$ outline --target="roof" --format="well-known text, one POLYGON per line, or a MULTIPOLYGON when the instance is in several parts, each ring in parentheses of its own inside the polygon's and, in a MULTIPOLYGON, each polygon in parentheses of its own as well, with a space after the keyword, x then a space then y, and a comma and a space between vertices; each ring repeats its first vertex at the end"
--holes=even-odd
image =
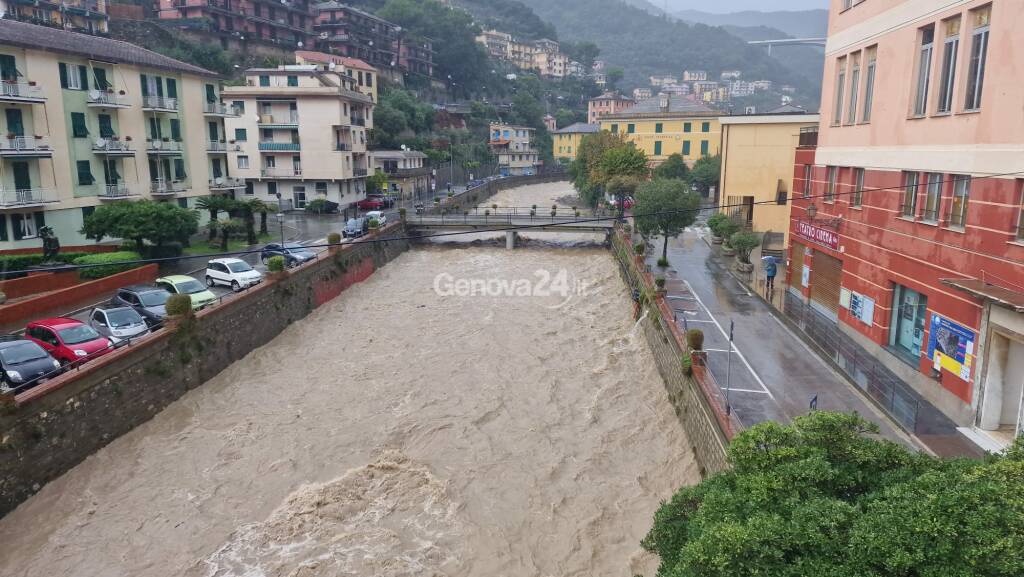
POLYGON ((780 124, 804 124, 808 125, 820 123, 820 115, 816 114, 812 114, 804 112, 795 114, 775 114, 743 115, 723 116, 719 118, 721 124, 726 125, 780 124))
POLYGON ((807 111, 800 107, 789 104, 786 104, 774 109, 768 111, 764 114, 792 114, 807 113, 807 111))
POLYGON ((530 127, 518 125, 505 124, 499 123, 490 123, 490 129, 499 128, 505 129, 503 128, 522 130, 535 131, 535 129, 530 127))
POLYGON ((169 275, 156 279, 158 281, 165 281, 173 283, 189 281, 196 281, 192 276, 180 275, 169 275))
POLYGON ((375 158, 388 159, 413 158, 427 158, 427 155, 422 152, 413 150, 374 150, 369 153, 375 158))
POLYGON ((163 291, 163 289, 154 285, 146 284, 135 284, 121 287, 117 290, 125 290, 133 292, 144 292, 163 291))
POLYGON ((576 123, 554 131, 553 134, 564 134, 587 133, 595 133, 600 131, 600 126, 597 124, 576 123))
POLYGON ((1024 292, 991 284, 981 279, 939 279, 942 283, 965 292, 973 296, 1019 313, 1024 312, 1024 292))
POLYGON ((218 77, 216 73, 157 53, 127 42, 5 19, 0 21, 0 44, 43 51, 76 55, 88 59, 178 72, 203 76, 218 77))
POLYGON ((590 100, 610 100, 629 101, 633 101, 633 99, 627 96, 614 92, 606 92, 590 100))
POLYGON ((82 321, 64 317, 55 317, 53 318, 40 319, 29 323, 29 325, 38 326, 43 326, 51 328, 57 328, 67 326, 76 326, 84 324, 82 321))
POLYGON ((300 50, 295 52, 296 56, 308 61, 318 62, 327 64, 333 62, 351 68, 366 70, 376 71, 376 68, 357 58, 350 57, 315 51, 310 51, 300 50))
POLYGON ((663 110, 661 106, 661 96, 643 100, 630 108, 600 117, 602 121, 614 118, 633 117, 644 115, 650 116, 667 115, 690 116, 718 116, 720 112, 700 103, 681 95, 667 95, 669 99, 669 106, 667 110, 663 110))

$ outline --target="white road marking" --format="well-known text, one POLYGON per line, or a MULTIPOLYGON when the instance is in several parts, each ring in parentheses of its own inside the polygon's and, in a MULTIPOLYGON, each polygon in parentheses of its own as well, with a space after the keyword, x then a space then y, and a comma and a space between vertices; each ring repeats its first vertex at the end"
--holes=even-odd
MULTIPOLYGON (((732 388, 728 390, 730 393, 734 393, 738 392, 743 393, 762 394, 766 394, 770 395, 770 392, 766 391, 743 389, 732 388)), ((721 391, 725 391, 727 388, 720 386, 721 391)))
MULTIPOLYGON (((773 400, 775 400, 774 396, 770 391, 762 380, 752 367, 740 350, 733 343, 732 347, 735 351, 738 357, 750 372, 751 374, 767 395, 773 400)), ((688 281, 684 279, 684 282, 687 286, 692 294, 700 305, 707 313, 710 318, 724 336, 728 339, 728 334, 702 301, 688 281)))
POLYGON ((752 295, 744 284, 740 280, 739 278, 734 275, 730 270, 729 275, 734 279, 737 284, 747 297, 752 297, 752 295))

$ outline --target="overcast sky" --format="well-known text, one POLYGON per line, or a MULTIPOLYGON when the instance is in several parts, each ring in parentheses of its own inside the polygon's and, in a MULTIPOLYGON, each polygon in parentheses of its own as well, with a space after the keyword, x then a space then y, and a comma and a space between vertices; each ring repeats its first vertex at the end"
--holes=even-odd
MULTIPOLYGON (((771 11, 813 9, 817 8, 824 9, 828 7, 829 0, 719 0, 712 2, 705 0, 667 0, 670 12, 676 9, 691 9, 716 13, 724 13, 748 10, 771 11)), ((659 7, 663 7, 666 0, 650 0, 651 3, 659 7)))

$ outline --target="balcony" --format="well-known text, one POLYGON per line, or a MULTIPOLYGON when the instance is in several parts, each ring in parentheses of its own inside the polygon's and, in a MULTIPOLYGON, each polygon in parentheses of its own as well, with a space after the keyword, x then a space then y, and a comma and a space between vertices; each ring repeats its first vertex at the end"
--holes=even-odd
POLYGON ((91 107, 106 108, 126 108, 130 106, 126 96, 109 91, 90 90, 87 96, 87 106, 91 107))
POLYGON ((258 146, 260 151, 265 152, 293 152, 300 151, 301 148, 299 142, 260 142, 258 146))
POLYGON ((366 177, 368 174, 368 170, 365 168, 355 168, 353 171, 354 176, 357 177, 366 177))
POLYGON ((44 103, 46 99, 42 92, 42 88, 32 81, 25 82, 19 81, 6 81, 0 82, 0 101, 13 102, 36 103, 44 103))
POLYGON ((285 115, 270 115, 268 114, 260 115, 258 122, 259 125, 266 128, 277 127, 297 127, 299 123, 299 118, 297 113, 285 115))
POLYGON ((162 179, 152 180, 151 183, 150 192, 152 196, 172 196, 185 191, 189 188, 184 181, 169 181, 162 179))
POLYGON ((208 153, 226 154, 228 145, 223 141, 208 141, 206 149, 208 153))
POLYGON ((266 178, 279 178, 302 177, 302 169, 297 167, 266 167, 261 170, 261 177, 266 178))
POLYGON ((352 125, 357 126, 365 127, 366 125, 366 121, 365 117, 352 117, 351 119, 352 125))
POLYGON ((334 148, 335 151, 350 152, 352 151, 352 144, 340 142, 336 142, 334 148))
POLYGON ((35 157, 48 157, 52 156, 53 151, 50 145, 48 137, 42 136, 9 136, 0 139, 0 156, 35 157))
POLYGON ((111 156, 132 156, 135 152, 130 141, 126 141, 106 139, 100 138, 93 143, 93 152, 96 154, 111 156))
POLYGON ((159 139, 148 139, 146 147, 149 154, 165 154, 178 155, 182 153, 182 143, 178 141, 159 139))
POLYGON ((47 188, 27 188, 23 189, 0 189, 0 208, 23 208, 41 206, 46 204, 55 203, 59 201, 54 190, 47 188))
POLYGON ((144 111, 161 112, 178 112, 178 101, 176 98, 172 98, 159 96, 143 96, 143 105, 142 107, 144 111))
POLYGON ((237 109, 219 102, 206 102, 204 105, 204 115, 208 116, 225 117, 240 117, 240 114, 237 109))
POLYGON ((245 187, 245 180, 240 178, 226 176, 224 177, 216 177, 209 180, 209 187, 211 191, 218 190, 229 190, 243 188, 245 187))
POLYGON ((109 184, 103 185, 102 191, 100 192, 99 197, 102 200, 120 200, 136 196, 138 196, 138 193, 132 191, 125 182, 121 182, 119 183, 109 184))

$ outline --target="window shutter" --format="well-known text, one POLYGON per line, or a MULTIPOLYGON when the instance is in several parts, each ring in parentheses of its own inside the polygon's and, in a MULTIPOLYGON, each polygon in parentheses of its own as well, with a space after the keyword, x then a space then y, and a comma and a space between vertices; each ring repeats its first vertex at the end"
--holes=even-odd
POLYGON ((104 138, 111 138, 114 134, 112 123, 111 116, 106 114, 99 114, 98 116, 100 136, 104 138))
POLYGON ((174 161, 175 175, 176 180, 184 180, 187 176, 185 169, 184 159, 175 159, 174 161))
POLYGON ((8 232, 6 219, 6 215, 0 214, 0 241, 8 241, 8 232))
POLYGON ((148 88, 149 89, 147 76, 144 74, 140 74, 141 88, 141 93, 143 97, 149 96, 148 88))
POLYGON ((40 211, 34 213, 35 222, 37 231, 45 226, 45 219, 44 212, 40 211))
POLYGON ((88 72, 86 66, 77 65, 82 90, 89 91, 88 72))
POLYGON ((13 238, 15 241, 23 239, 22 228, 22 222, 24 217, 20 214, 11 214, 11 220, 13 232, 13 238))
POLYGON ((177 118, 173 118, 169 120, 170 124, 171 135, 171 139, 177 141, 181 141, 180 122, 177 118))
POLYGON ((170 98, 177 98, 176 84, 176 80, 172 78, 166 78, 167 88, 167 96, 170 98))
POLYGON ((64 62, 59 63, 59 68, 60 84, 62 88, 68 88, 68 73, 67 66, 64 62))
POLYGON ((157 95, 159 98, 164 96, 162 79, 159 77, 155 77, 155 83, 157 95))
POLYGON ((111 86, 106 79, 106 71, 101 68, 94 68, 93 71, 94 71, 95 87, 100 90, 105 90, 111 86))

